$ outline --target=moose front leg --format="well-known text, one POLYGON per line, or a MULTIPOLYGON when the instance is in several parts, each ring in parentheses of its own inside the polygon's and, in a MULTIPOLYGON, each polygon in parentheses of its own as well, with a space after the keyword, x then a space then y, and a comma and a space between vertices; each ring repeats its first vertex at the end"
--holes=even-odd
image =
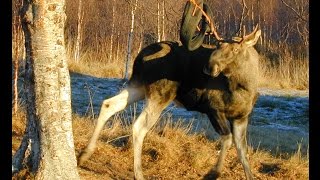
POLYGON ((221 174, 222 170, 224 166, 224 163, 227 152, 230 147, 231 147, 232 143, 232 135, 231 133, 227 135, 222 135, 221 137, 221 141, 220 145, 221 147, 218 160, 215 168, 215 172, 218 178, 221 174))
POLYGON ((223 168, 224 166, 225 159, 228 149, 231 147, 232 143, 232 136, 229 124, 229 122, 223 112, 220 112, 214 109, 211 109, 209 113, 207 113, 208 116, 211 123, 216 131, 217 132, 221 135, 220 145, 221 147, 217 163, 214 169, 208 174, 208 177, 214 176, 216 178, 220 176, 223 168), (214 173, 211 175, 209 175, 210 173, 214 173))
POLYGON ((243 117, 245 118, 235 120, 232 122, 233 132, 233 139, 236 146, 238 157, 241 162, 245 172, 246 178, 248 180, 253 180, 253 177, 250 166, 247 159, 247 144, 246 137, 248 121, 248 117, 243 117))

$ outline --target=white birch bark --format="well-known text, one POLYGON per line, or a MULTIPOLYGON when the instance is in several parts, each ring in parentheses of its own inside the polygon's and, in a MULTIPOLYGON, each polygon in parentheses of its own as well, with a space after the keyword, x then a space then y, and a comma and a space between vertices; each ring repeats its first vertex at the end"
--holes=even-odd
POLYGON ((75 154, 72 130, 71 111, 71 95, 69 71, 67 67, 65 47, 64 46, 64 26, 66 18, 64 0, 33 0, 30 5, 28 0, 24 1, 24 9, 27 13, 24 17, 23 28, 25 33, 27 56, 25 83, 25 88, 27 96, 27 124, 26 133, 19 149, 13 158, 13 171, 18 172, 21 167, 21 163, 24 159, 30 167, 31 171, 35 173, 35 179, 79 179, 75 154))
POLYGON ((132 48, 131 50, 133 35, 134 29, 135 13, 137 6, 138 0, 135 0, 135 2, 132 6, 131 15, 131 26, 130 31, 128 37, 128 43, 127 54, 127 58, 125 66, 125 74, 124 79, 128 79, 129 74, 128 70, 129 72, 129 66, 131 58, 131 52, 132 48))
POLYGON ((17 10, 18 12, 18 4, 19 3, 15 2, 15 9, 13 20, 12 32, 13 40, 13 44, 14 50, 13 48, 14 62, 14 77, 13 86, 14 92, 13 90, 14 110, 14 114, 16 114, 18 109, 18 84, 17 86, 18 79, 19 63, 19 59, 20 43, 19 45, 20 40, 19 31, 21 31, 21 29, 19 19, 20 19, 17 10))
POLYGON ((116 58, 117 62, 119 60, 119 56, 120 42, 119 38, 120 36, 120 30, 118 30, 117 35, 117 45, 116 54, 116 58))
POLYGON ((113 39, 114 35, 115 19, 115 0, 113 0, 112 15, 112 27, 110 41, 110 45, 109 58, 109 62, 111 62, 113 57, 112 54, 113 56, 113 39))
POLYGON ((77 62, 79 62, 80 58, 80 54, 82 38, 82 34, 83 18, 83 11, 84 13, 82 6, 82 0, 79 0, 78 9, 78 18, 77 31, 77 35, 75 47, 74 56, 74 60, 77 62))
POLYGON ((166 40, 165 33, 165 1, 163 0, 162 5, 162 36, 161 40, 164 41, 166 40))
POLYGON ((159 0, 157 2, 157 35, 158 39, 157 37, 157 42, 160 42, 161 41, 161 37, 160 22, 160 5, 159 0))

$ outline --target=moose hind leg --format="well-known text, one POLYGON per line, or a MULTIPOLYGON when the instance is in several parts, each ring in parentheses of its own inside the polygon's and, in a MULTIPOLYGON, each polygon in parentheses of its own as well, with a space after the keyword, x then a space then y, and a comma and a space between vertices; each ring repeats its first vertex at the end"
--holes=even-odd
MULTIPOLYGON (((143 141, 147 133, 153 126, 157 121, 161 113, 169 104, 175 97, 175 90, 174 85, 170 90, 170 88, 166 90, 167 86, 163 85, 164 86, 157 86, 158 90, 154 88, 148 92, 146 92, 146 105, 144 109, 133 125, 133 136, 134 158, 134 169, 135 179, 141 180, 144 179, 142 171, 141 156, 142 151, 143 141)), ((155 86, 157 85, 152 85, 155 86)))
POLYGON ((157 121, 162 111, 167 105, 168 104, 160 104, 153 102, 147 102, 147 105, 143 111, 137 119, 133 126, 133 136, 134 156, 134 168, 135 178, 139 180, 143 179, 141 160, 142 147, 144 138, 147 133, 157 121))
POLYGON ((250 166, 247 159, 247 144, 246 137, 248 121, 248 117, 245 118, 232 121, 233 132, 233 136, 234 142, 236 146, 238 157, 244 169, 246 177, 247 180, 252 180, 253 178, 252 172, 251 171, 250 166))
POLYGON ((144 92, 142 88, 130 88, 130 87, 123 90, 117 95, 111 98, 104 100, 101 106, 100 113, 95 127, 94 132, 87 146, 81 153, 78 160, 78 164, 81 165, 87 160, 88 160, 94 151, 94 150, 96 146, 96 142, 99 136, 99 135, 105 124, 108 119, 117 112, 121 111, 122 110, 128 105, 141 99, 144 97, 144 92))

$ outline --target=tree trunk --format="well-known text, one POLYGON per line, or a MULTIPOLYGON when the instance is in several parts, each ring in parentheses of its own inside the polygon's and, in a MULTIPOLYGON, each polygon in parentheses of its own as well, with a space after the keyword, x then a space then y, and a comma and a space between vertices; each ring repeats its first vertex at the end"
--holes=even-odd
POLYGON ((66 56, 64 45, 65 6, 65 0, 33 0, 30 5, 29 0, 25 0, 22 15, 22 23, 25 36, 26 56, 26 66, 25 85, 27 109, 27 125, 26 132, 19 149, 13 158, 12 169, 14 174, 23 168, 21 164, 26 164, 31 171, 35 174, 36 179, 79 179, 75 154, 72 130, 71 111, 71 100, 70 77, 67 67, 66 56))
POLYGON ((166 40, 165 35, 165 19, 164 21, 165 17, 165 1, 163 0, 162 5, 162 36, 161 40, 164 41, 166 40))
POLYGON ((113 58, 112 54, 113 56, 113 40, 115 29, 114 31, 115 25, 115 9, 116 3, 115 5, 115 0, 113 0, 112 15, 112 27, 110 40, 110 44, 109 59, 109 63, 113 61, 112 58, 113 58))
POLYGON ((127 54, 127 58, 125 66, 125 72, 124 79, 127 80, 129 75, 129 66, 131 58, 131 52, 132 48, 131 50, 133 35, 134 27, 135 13, 137 6, 138 0, 135 0, 135 2, 133 6, 132 5, 131 16, 131 26, 130 31, 128 37, 128 45, 127 54))
POLYGON ((161 40, 160 25, 160 4, 159 0, 157 2, 157 42, 160 42, 161 40))
POLYGON ((13 22, 12 29, 12 50, 14 62, 13 66, 14 68, 13 83, 13 100, 14 114, 16 114, 18 110, 18 105, 19 91, 18 87, 19 67, 20 65, 24 65, 24 61, 21 61, 22 57, 24 57, 24 52, 25 54, 24 47, 24 38, 23 31, 21 25, 20 13, 19 12, 22 7, 22 0, 15 0, 13 1, 12 14, 12 18, 13 22))
POLYGON ((13 18, 12 35, 13 36, 12 43, 13 47, 12 51, 14 56, 14 76, 13 87, 14 91, 13 92, 14 114, 16 114, 18 110, 18 83, 19 63, 20 48, 21 36, 21 29, 19 13, 19 8, 21 8, 21 1, 14 1, 13 14, 13 18))
POLYGON ((118 30, 117 35, 117 43, 116 56, 116 61, 120 60, 119 59, 119 55, 120 43, 120 39, 119 41, 120 37, 119 39, 120 35, 120 30, 118 30))
POLYGON ((80 58, 80 51, 82 39, 82 33, 83 15, 82 0, 79 0, 78 9, 78 18, 77 31, 77 35, 75 47, 74 56, 74 60, 77 62, 79 62, 80 58))

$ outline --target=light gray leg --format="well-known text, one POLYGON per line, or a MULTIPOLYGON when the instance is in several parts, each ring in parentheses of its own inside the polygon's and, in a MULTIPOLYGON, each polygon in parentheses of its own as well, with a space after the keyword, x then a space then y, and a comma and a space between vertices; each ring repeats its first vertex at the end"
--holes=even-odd
POLYGON ((247 117, 243 119, 235 120, 233 123, 233 138, 236 146, 238 157, 244 169, 246 177, 247 180, 253 180, 253 176, 251 172, 250 166, 247 159, 247 146, 246 137, 247 129, 248 119, 247 117))
POLYGON ((119 94, 111 98, 104 100, 101 107, 100 112, 94 132, 87 146, 81 153, 78 162, 79 165, 82 165, 85 161, 89 159, 92 154, 93 153, 96 146, 96 142, 99 136, 99 135, 105 124, 108 119, 117 112, 121 111, 122 110, 128 105, 141 99, 144 98, 144 90, 141 88, 132 88, 128 87, 120 92, 119 94))
POLYGON ((232 143, 232 135, 231 133, 227 135, 222 135, 221 138, 221 149, 220 151, 218 160, 215 171, 216 171, 216 175, 219 176, 220 176, 221 173, 224 166, 225 159, 228 149, 231 147, 232 143))
POLYGON ((142 149, 143 143, 144 138, 147 133, 157 121, 162 111, 168 104, 169 103, 161 104, 157 102, 149 100, 147 103, 145 108, 135 122, 133 126, 133 136, 134 156, 134 167, 135 179, 139 180, 143 180, 144 179, 142 171, 141 158, 142 149))

